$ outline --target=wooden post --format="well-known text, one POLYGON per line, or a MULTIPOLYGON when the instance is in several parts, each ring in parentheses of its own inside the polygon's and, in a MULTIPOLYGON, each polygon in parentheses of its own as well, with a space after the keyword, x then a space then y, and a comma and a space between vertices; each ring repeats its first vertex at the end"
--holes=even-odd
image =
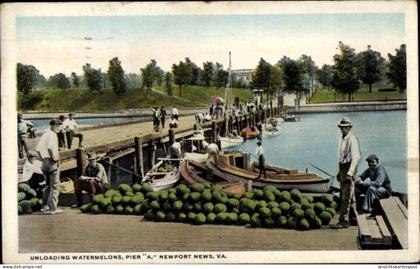
POLYGON ((238 134, 241 134, 242 129, 241 131, 240 127, 239 118, 237 115, 235 118, 235 123, 238 134))
POLYGON ((108 159, 109 164, 108 171, 109 187, 112 188, 112 166, 113 160, 110 156, 108 159))
POLYGON ((168 131, 169 137, 169 145, 173 145, 171 144, 175 143, 175 133, 174 129, 169 129, 169 133, 168 131))
POLYGON ((142 147, 142 143, 139 137, 135 137, 135 167, 136 173, 142 176, 142 177, 144 176, 143 157, 142 147))
POLYGON ((84 151, 82 148, 77 148, 76 151, 77 168, 77 172, 78 176, 81 176, 83 174, 84 164, 84 160, 85 156, 84 151))
POLYGON ((245 127, 249 126, 248 121, 248 119, 246 115, 244 115, 244 119, 245 127))
POLYGON ((212 142, 215 143, 217 139, 217 125, 215 121, 212 121, 212 142))
POLYGON ((156 148, 156 146, 154 142, 152 141, 149 145, 149 158, 150 170, 155 164, 156 148))

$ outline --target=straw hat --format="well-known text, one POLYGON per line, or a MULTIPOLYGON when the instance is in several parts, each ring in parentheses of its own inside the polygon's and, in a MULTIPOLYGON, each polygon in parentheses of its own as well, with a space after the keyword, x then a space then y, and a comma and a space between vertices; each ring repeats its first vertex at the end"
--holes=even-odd
POLYGON ((352 124, 349 118, 345 117, 343 117, 338 125, 338 127, 352 127, 352 124))

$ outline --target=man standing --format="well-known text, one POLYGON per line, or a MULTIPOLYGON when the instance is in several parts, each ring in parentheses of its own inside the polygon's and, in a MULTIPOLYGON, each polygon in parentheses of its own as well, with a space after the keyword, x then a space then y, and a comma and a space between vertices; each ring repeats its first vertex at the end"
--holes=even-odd
POLYGON ((349 214, 351 205, 353 201, 354 187, 354 175, 357 171, 357 167, 360 157, 359 143, 357 137, 351 132, 352 124, 348 118, 344 117, 338 125, 342 134, 339 150, 339 171, 337 178, 340 183, 340 197, 341 201, 339 222, 331 227, 335 229, 348 228, 349 224, 349 214))
POLYGON ((173 106, 171 114, 171 116, 174 116, 172 117, 178 121, 178 114, 179 114, 178 110, 176 106, 173 106))
POLYGON ((260 171, 258 177, 255 179, 260 179, 263 172, 265 180, 267 178, 266 173, 264 162, 265 162, 264 153, 264 149, 263 149, 261 141, 259 141, 257 142, 256 155, 258 159, 259 165, 259 169, 260 171))
POLYGON ((356 181, 356 197, 358 197, 362 194, 366 194, 362 206, 362 210, 368 213, 372 213, 372 206, 375 199, 387 198, 392 194, 391 183, 388 175, 384 167, 378 164, 379 159, 375 154, 368 156, 366 160, 369 168, 359 175, 356 181), (369 181, 365 180, 368 178, 371 180, 369 181))
POLYGON ((161 114, 160 117, 161 115, 161 124, 163 130, 165 127, 165 122, 166 116, 167 114, 165 109, 163 105, 162 105, 160 110, 161 114))
POLYGON ((18 141, 18 148, 19 158, 24 158, 24 150, 27 156, 28 154, 28 150, 26 140, 29 126, 33 127, 33 124, 27 121, 23 120, 23 117, 21 113, 18 113, 17 117, 18 141))
POLYGON ((72 205, 72 208, 76 208, 82 206, 82 191, 85 191, 92 195, 104 193, 109 189, 109 185, 107 176, 104 168, 101 164, 97 162, 97 158, 96 153, 92 152, 88 154, 88 164, 85 169, 82 176, 75 180, 74 185, 77 202, 76 204, 72 205))
MULTIPOLYGON (((64 150, 65 148, 65 132, 66 132, 62 124, 60 127, 60 130, 58 134, 59 149, 63 148, 64 150)), ((63 122, 65 121, 65 117, 64 115, 60 115, 59 118, 60 121, 63 122)))
POLYGON ((74 118, 73 117, 75 114, 71 112, 71 113, 68 114, 69 118, 63 121, 63 127, 66 131, 67 143, 68 149, 72 149, 71 148, 73 137, 78 137, 79 139, 79 147, 82 147, 83 135, 83 134, 77 132, 77 124, 74 118))
POLYGON ((42 211, 44 211, 48 214, 56 214, 64 212, 57 207, 58 203, 59 191, 60 178, 59 177, 59 160, 58 139, 57 134, 60 129, 61 121, 57 119, 51 119, 50 122, 50 129, 45 132, 41 137, 36 148, 38 154, 42 161, 42 170, 44 177, 46 180, 46 187, 43 194, 43 201, 47 201, 47 204, 43 205, 42 211))

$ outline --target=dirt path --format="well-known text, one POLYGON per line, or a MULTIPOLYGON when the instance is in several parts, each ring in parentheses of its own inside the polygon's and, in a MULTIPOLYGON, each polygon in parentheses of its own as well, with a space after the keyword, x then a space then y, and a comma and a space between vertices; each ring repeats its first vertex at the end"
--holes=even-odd
POLYGON ((199 226, 180 223, 162 223, 145 221, 142 216, 116 215, 109 215, 103 214, 99 215, 83 214, 78 210, 64 208, 65 213, 53 216, 36 214, 19 216, 19 252, 25 253, 64 252, 121 252, 186 251, 268 251, 281 250, 285 251, 296 250, 357 250, 357 226, 342 230, 322 229, 306 231, 299 231, 284 229, 247 228, 242 226, 210 225, 199 226))

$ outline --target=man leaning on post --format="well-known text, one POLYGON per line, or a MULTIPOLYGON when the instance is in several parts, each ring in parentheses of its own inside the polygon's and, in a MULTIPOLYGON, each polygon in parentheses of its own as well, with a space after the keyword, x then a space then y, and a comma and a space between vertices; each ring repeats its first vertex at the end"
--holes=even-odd
POLYGON ((331 226, 331 228, 336 229, 349 228, 349 218, 350 208, 354 199, 354 184, 355 180, 354 176, 357 171, 357 167, 360 157, 359 143, 357 137, 351 132, 352 124, 350 120, 344 116, 338 125, 342 135, 339 150, 339 171, 337 178, 340 183, 340 211, 339 222, 336 224, 331 226))
POLYGON ((88 164, 84 170, 83 175, 74 181, 74 186, 75 190, 76 198, 77 199, 76 204, 72 205, 72 208, 76 208, 82 206, 82 191, 85 191, 92 195, 104 193, 109 189, 108 177, 107 176, 103 165, 97 162, 97 154, 91 151, 88 155, 88 164))

